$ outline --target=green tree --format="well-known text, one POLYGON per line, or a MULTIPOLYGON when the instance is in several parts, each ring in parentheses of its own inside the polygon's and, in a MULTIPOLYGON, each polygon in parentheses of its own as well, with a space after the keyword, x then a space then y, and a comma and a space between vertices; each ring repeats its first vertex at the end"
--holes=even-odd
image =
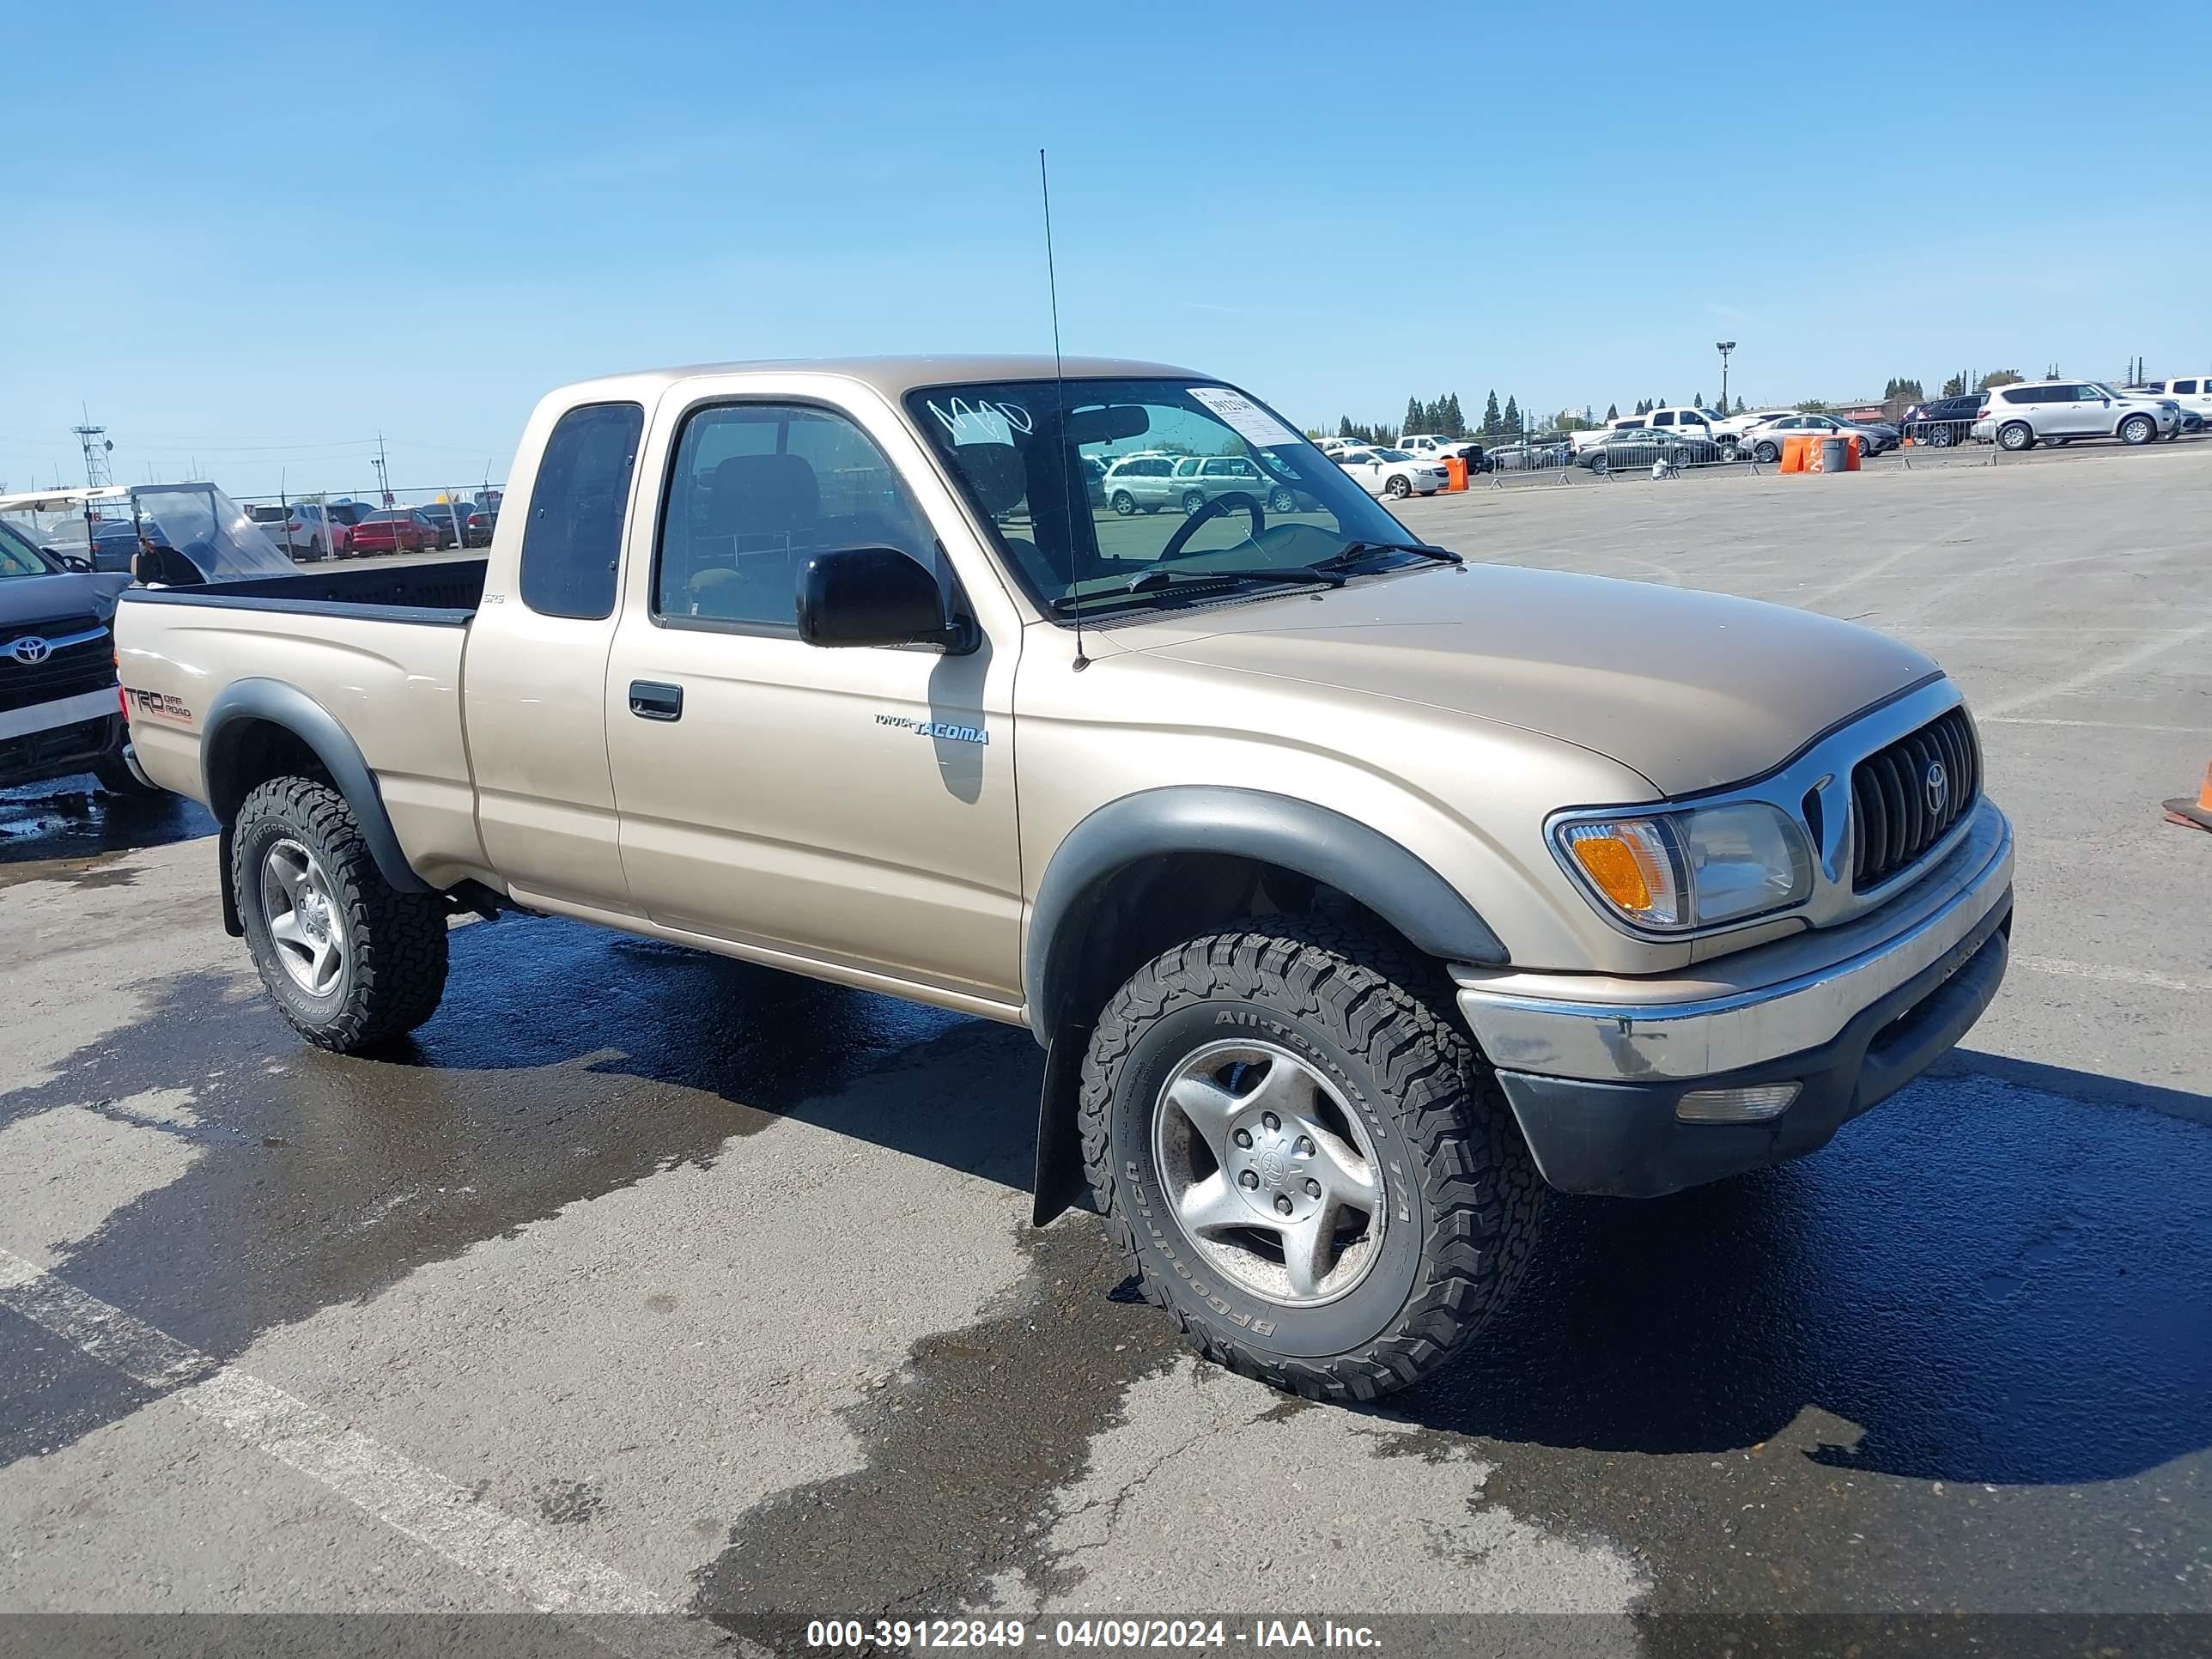
POLYGON ((1739 415, 1747 412, 1745 401, 1740 393, 1735 399, 1733 412, 1739 415))
POLYGON ((1605 419, 1608 423, 1619 418, 1618 404, 1609 404, 1606 415, 1605 419))
POLYGON ((1983 375, 1978 381, 1975 390, 1986 391, 1999 386, 2020 383, 2023 378, 2016 370, 2008 368, 1990 372, 1983 375))
POLYGON ((1356 438, 1355 428, 1348 415, 1340 417, 1336 434, 1340 438, 1350 440, 1356 438))
POLYGON ((1493 388, 1489 393, 1483 418, 1482 429, 1484 436, 1498 436, 1505 430, 1500 408, 1493 388))
POLYGON ((1420 429, 1425 413, 1424 407, 1418 398, 1409 398, 1404 423, 1404 430, 1415 431, 1420 429))
POLYGON ((1456 438, 1466 435, 1465 420, 1460 402, 1455 392, 1447 395, 1442 414, 1441 427, 1447 435, 1456 438))
POLYGON ((1514 398, 1510 394, 1502 418, 1504 429, 1517 433, 1522 429, 1522 418, 1514 398))
POLYGON ((1696 395, 1691 406, 1698 409, 1705 408, 1705 402, 1701 392, 1696 395))

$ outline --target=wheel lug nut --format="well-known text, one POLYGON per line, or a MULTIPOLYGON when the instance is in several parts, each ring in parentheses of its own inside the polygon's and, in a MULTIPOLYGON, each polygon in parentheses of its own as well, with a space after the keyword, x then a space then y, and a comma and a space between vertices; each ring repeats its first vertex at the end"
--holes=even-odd
POLYGON ((1286 1195, 1279 1194, 1274 1200, 1274 1206, 1278 1212, 1288 1215, 1293 1208, 1292 1200, 1286 1195))
POLYGON ((1316 1180, 1308 1179, 1304 1183, 1305 1191, 1310 1197, 1319 1198, 1322 1194, 1322 1187, 1316 1180))
POLYGON ((1295 1151, 1299 1157, 1311 1157, 1316 1150, 1315 1143, 1310 1137, 1300 1136, 1296 1143, 1295 1151))
POLYGON ((1241 1185, 1248 1188, 1255 1188, 1261 1184, 1257 1173, 1249 1170, 1243 1172, 1239 1178, 1241 1185))
POLYGON ((1251 1133, 1247 1130, 1240 1128, 1235 1131, 1233 1138, 1236 1145, 1241 1148, 1249 1148, 1253 1144, 1251 1133))
POLYGON ((1280 1127, 1280 1121, 1275 1114, 1270 1112, 1263 1114, 1262 1121, 1264 1127, 1271 1133, 1279 1130, 1280 1127))

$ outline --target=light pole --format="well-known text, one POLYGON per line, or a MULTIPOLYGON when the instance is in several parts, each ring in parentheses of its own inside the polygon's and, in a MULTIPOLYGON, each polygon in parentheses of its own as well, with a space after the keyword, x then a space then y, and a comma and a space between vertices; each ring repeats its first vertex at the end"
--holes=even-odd
POLYGON ((1722 396, 1720 403, 1720 412, 1724 416, 1729 413, 1729 404, 1727 384, 1729 355, 1736 348, 1735 341, 1716 342, 1721 359, 1722 385, 1722 396))

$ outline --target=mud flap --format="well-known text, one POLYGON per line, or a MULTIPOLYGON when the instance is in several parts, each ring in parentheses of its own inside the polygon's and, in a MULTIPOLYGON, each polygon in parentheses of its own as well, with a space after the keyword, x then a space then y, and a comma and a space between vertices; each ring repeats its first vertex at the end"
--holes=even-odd
POLYGON ((1089 1192, 1077 1121, 1080 1067, 1090 1035, 1083 1026, 1063 1024, 1048 1044, 1039 1107, 1033 1187, 1032 1225, 1042 1227, 1084 1200, 1089 1192))

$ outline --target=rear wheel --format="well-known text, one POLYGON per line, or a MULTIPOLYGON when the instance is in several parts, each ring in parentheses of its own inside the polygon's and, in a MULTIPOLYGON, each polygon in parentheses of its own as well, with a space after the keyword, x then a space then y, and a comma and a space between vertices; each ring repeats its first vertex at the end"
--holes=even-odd
POLYGON ((1293 513, 1297 508, 1296 498, 1291 490, 1283 487, 1278 487, 1269 495, 1267 506, 1268 511, 1279 516, 1293 513))
POLYGON ((2032 447, 2034 441, 2034 434, 2032 428, 2025 422, 2013 421, 2000 428, 1996 435, 1998 447, 2008 452, 2023 452, 2032 447))
POLYGON ((1182 499, 1182 509, 1187 516, 1194 514, 1203 509, 1206 500, 1200 492, 1194 490, 1186 491, 1182 499))
POLYGON ((328 784, 299 776, 271 780, 250 793, 238 811, 231 839, 233 881, 246 937, 264 984, 288 1022, 312 1044, 341 1053, 356 1053, 402 1035, 431 1018, 441 998, 448 968, 445 910, 434 895, 399 891, 384 879, 345 799, 328 784))
POLYGON ((1364 1400, 1419 1380, 1476 1333, 1508 1297, 1534 1239, 1540 1183, 1491 1072, 1449 1014, 1449 988, 1435 965, 1389 937, 1328 920, 1279 916, 1176 947, 1139 970, 1101 1015, 1082 1068, 1081 1127, 1093 1191, 1111 1234, 1148 1300, 1169 1310, 1204 1354, 1239 1371, 1310 1397, 1364 1400))
POLYGON ((1124 517, 1134 515, 1138 509, 1138 505, 1133 495, 1125 490, 1116 492, 1111 499, 1111 506, 1116 514, 1124 517))
POLYGON ((2150 442, 2156 434, 2155 422, 2148 416, 2135 415, 2127 417, 2120 422, 2118 434, 2123 442, 2131 447, 2138 447, 2150 442))
POLYGON ((1926 441, 1930 447, 1952 447, 1955 440, 1951 428, 1947 425, 1939 425, 1931 430, 1926 441))

